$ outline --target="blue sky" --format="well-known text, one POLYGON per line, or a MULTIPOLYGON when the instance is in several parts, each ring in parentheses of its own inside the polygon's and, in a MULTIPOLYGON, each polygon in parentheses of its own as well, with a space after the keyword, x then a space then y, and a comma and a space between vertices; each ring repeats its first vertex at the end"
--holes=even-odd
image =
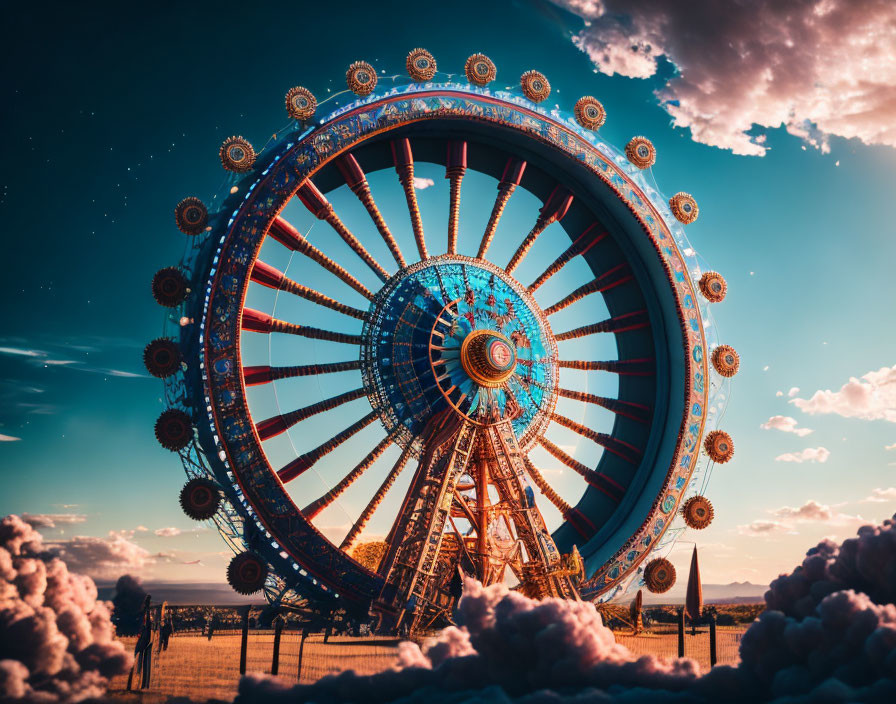
MULTIPOLYGON (((53 540, 85 535, 85 554, 105 556, 102 577, 124 569, 163 579, 222 580, 226 548, 213 532, 199 529, 181 514, 176 498, 184 477, 176 458, 156 444, 151 427, 162 407, 160 382, 147 376, 140 361, 142 345, 160 333, 164 314, 150 296, 149 283, 156 269, 178 262, 185 243, 173 225, 172 206, 187 193, 210 199, 224 180, 215 154, 224 137, 241 133, 258 145, 285 123, 282 96, 291 85, 304 84, 319 96, 341 89, 345 66, 361 57, 392 74, 402 72, 406 51, 425 45, 444 69, 461 70, 466 56, 481 50, 498 64, 498 83, 512 84, 525 69, 544 71, 555 90, 550 99, 568 110, 580 95, 597 95, 609 113, 600 135, 621 148, 633 134, 647 135, 658 148, 655 178, 665 194, 688 190, 700 202, 700 219, 686 230, 695 249, 729 281, 729 297, 713 309, 723 342, 735 346, 743 359, 723 425, 736 441, 735 460, 715 469, 708 493, 718 516, 710 528, 696 535, 706 581, 766 581, 791 566, 822 536, 849 536, 864 518, 877 520, 894 513, 896 456, 896 399, 884 373, 873 398, 833 395, 826 404, 794 402, 896 363, 892 302, 896 296, 896 238, 891 211, 896 163, 895 149, 830 135, 827 154, 781 127, 764 129, 766 156, 743 156, 693 140, 689 129, 675 128, 655 94, 677 70, 665 58, 647 79, 601 73, 572 40, 587 28, 581 19, 550 4, 458 4, 450 11, 364 5, 335 14, 327 7, 221 5, 207 9, 88 13, 63 6, 49 16, 18 8, 6 53, 14 70, 3 82, 8 157, 0 165, 0 218, 7 265, 0 281, 4 322, 0 336, 0 513, 69 514, 45 530, 53 540), (806 435, 759 427, 776 415, 794 419, 806 435), (825 447, 826 461, 786 462, 775 458, 825 447), (52 51, 34 51, 32 41, 39 31, 52 51)), ((423 171, 436 185, 421 192, 421 202, 445 197, 443 173, 423 171)), ((672 558, 685 570, 689 546, 683 544, 672 558)))

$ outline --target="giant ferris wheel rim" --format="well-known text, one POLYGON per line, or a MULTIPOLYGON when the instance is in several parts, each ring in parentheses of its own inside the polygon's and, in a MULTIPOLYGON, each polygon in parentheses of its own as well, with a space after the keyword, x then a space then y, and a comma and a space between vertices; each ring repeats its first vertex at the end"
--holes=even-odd
MULTIPOLYGON (((468 89, 461 86, 457 86, 443 91, 453 96, 458 96, 475 101, 484 102, 494 105, 504 102, 510 110, 518 112, 527 116, 536 121, 543 121, 544 124, 552 125, 564 132, 575 136, 580 139, 582 137, 576 134, 575 130, 570 130, 569 126, 560 124, 553 120, 542 112, 530 109, 524 106, 506 102, 490 96, 485 96, 479 91, 468 89)), ((335 123, 343 118, 369 110, 374 106, 408 98, 410 96, 387 96, 373 99, 360 106, 353 109, 353 111, 339 111, 337 115, 324 121, 322 125, 311 131, 302 138, 301 142, 295 144, 290 148, 293 150, 298 150, 300 144, 306 143, 335 123)), ((271 157, 262 164, 258 165, 256 173, 263 170, 263 174, 269 174, 271 170, 275 168, 276 163, 286 160, 289 150, 285 152, 278 154, 278 150, 274 149, 271 153, 271 157)), ((700 363, 694 363, 702 367, 705 379, 706 366, 705 341, 702 341, 702 326, 698 326, 700 327, 699 333, 701 337, 701 344, 704 350, 700 363)), ((630 182, 633 187, 632 192, 649 204, 650 200, 634 182, 630 182)), ((663 223, 663 215, 657 210, 651 206, 651 210, 650 215, 656 222, 663 223)), ((372 137, 394 130, 399 130, 403 125, 396 125, 369 136, 372 137)), ((324 570, 321 570, 317 575, 322 579, 329 581, 333 577, 324 570)), ((247 200, 234 214, 233 225, 239 219, 241 210, 248 204, 247 200)), ((685 278, 690 289, 689 293, 693 298, 694 294, 694 290, 689 277, 685 278)), ((242 296, 244 296, 248 283, 248 276, 243 281, 242 296)), ((467 120, 471 116, 458 114, 456 119, 461 120, 467 120)), ((340 589, 345 596, 350 596, 351 589, 340 589)), ((671 243, 672 247, 677 251, 677 248, 671 236, 666 237, 671 243)), ((419 98, 424 93, 416 91, 412 97, 419 98)), ((210 359, 207 355, 206 360, 206 369, 210 368, 210 359)), ((613 167, 617 171, 617 175, 622 171, 608 162, 608 165, 613 167)), ((257 185, 252 190, 257 195, 260 191, 257 185)), ((449 115, 441 116, 449 121, 453 118, 449 115)), ((438 95, 438 91, 432 91, 431 95, 438 95)), ((423 122, 427 118, 422 118, 417 122, 423 122)), ((435 120, 427 124, 434 125, 435 120)), ((623 180, 627 180, 624 174, 622 174, 623 180)), ((292 194, 283 201, 284 204, 292 194)), ((240 307, 242 306, 242 298, 241 296, 240 307)), ((323 168, 325 164, 321 164, 320 168, 323 168)), ((330 160, 336 155, 332 154, 330 160)), ((257 241, 260 245, 261 238, 257 241)), ((299 181, 296 181, 296 188, 299 181)), ((259 444, 256 437, 256 443, 259 444)), ((607 584, 611 583, 610 579, 607 584)), ((220 274, 220 271, 215 274, 220 274)))

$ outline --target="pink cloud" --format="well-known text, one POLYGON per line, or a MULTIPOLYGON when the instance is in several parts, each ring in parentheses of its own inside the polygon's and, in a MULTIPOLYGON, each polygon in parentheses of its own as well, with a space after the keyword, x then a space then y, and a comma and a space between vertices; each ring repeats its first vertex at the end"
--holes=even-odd
POLYGON ((775 461, 796 463, 811 462, 815 462, 822 463, 826 462, 830 455, 830 451, 823 447, 809 448, 793 453, 787 453, 776 456, 775 461))
POLYGON ((830 136, 860 139, 863 143, 896 146, 896 4, 877 0, 830 0, 796 3, 761 1, 742 3, 721 3, 711 0, 678 3, 665 0, 553 0, 584 19, 587 25, 572 39, 602 74, 642 78, 655 77, 661 57, 671 61, 678 70, 656 94, 677 127, 689 128, 695 141, 746 155, 763 156, 767 150, 764 129, 783 128, 826 153, 830 136))
POLYGON ((797 428, 798 421, 792 417, 776 415, 769 418, 767 422, 760 425, 760 429, 773 430, 778 430, 784 432, 793 433, 801 437, 811 434, 814 430, 806 428, 797 428))
POLYGON ((896 423, 896 365, 890 368, 884 367, 876 371, 871 371, 859 378, 853 377, 837 391, 827 390, 820 390, 807 399, 795 398, 789 401, 802 411, 811 415, 820 414, 834 414, 842 416, 867 420, 885 420, 896 423))

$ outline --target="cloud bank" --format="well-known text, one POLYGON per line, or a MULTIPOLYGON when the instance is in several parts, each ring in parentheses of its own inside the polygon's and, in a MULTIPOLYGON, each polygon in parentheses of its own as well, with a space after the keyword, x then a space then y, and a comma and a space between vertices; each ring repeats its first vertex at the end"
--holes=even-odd
POLYGON ((785 453, 775 457, 775 461, 795 463, 813 462, 822 463, 826 462, 830 455, 830 451, 823 447, 816 448, 807 448, 794 453, 785 453))
POLYGON ((779 415, 776 415, 769 418, 769 420, 759 426, 761 429, 772 430, 779 430, 783 432, 793 433, 800 437, 803 437, 814 432, 811 428, 798 428, 798 421, 792 417, 779 415))
POLYGON ((40 534, 18 516, 8 516, 0 521, 0 701, 16 700, 49 704, 57 702, 73 702, 103 696, 108 678, 128 671, 131 661, 122 644, 114 640, 114 631, 106 603, 97 601, 97 588, 90 578, 71 573, 65 563, 46 552, 40 534))
POLYGON ((783 126, 789 133, 826 152, 830 136, 856 138, 866 144, 896 146, 896 4, 887 0, 757 0, 750 2, 639 0, 552 0, 585 20, 585 27, 573 37, 574 44, 587 54, 600 73, 645 79, 657 74, 662 58, 675 65, 675 75, 655 94, 677 127, 689 128, 695 141, 743 155, 763 156, 766 152, 766 130, 783 126))
POLYGON ((892 367, 883 367, 876 371, 871 371, 859 378, 853 377, 837 391, 827 390, 818 390, 809 399, 795 398, 789 401, 802 411, 811 415, 822 414, 834 414, 849 418, 857 418, 867 420, 884 420, 896 423, 896 364, 892 367))

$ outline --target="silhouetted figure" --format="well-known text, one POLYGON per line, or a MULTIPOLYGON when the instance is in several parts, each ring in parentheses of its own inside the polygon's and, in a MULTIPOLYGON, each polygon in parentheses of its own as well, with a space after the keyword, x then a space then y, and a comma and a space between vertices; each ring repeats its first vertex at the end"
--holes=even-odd
POLYGON ((161 650, 167 650, 170 638, 174 631, 173 620, 170 613, 165 619, 160 629, 160 634, 161 650))
POLYGON ((209 641, 211 640, 214 631, 218 624, 218 618, 216 613, 214 613, 208 618, 207 629, 207 636, 209 641))
POLYGON ((142 623, 134 651, 135 661, 128 680, 128 690, 132 690, 133 676, 136 670, 141 676, 140 689, 145 689, 149 687, 151 673, 152 645, 152 620, 150 608, 151 598, 148 594, 144 602, 142 623))

